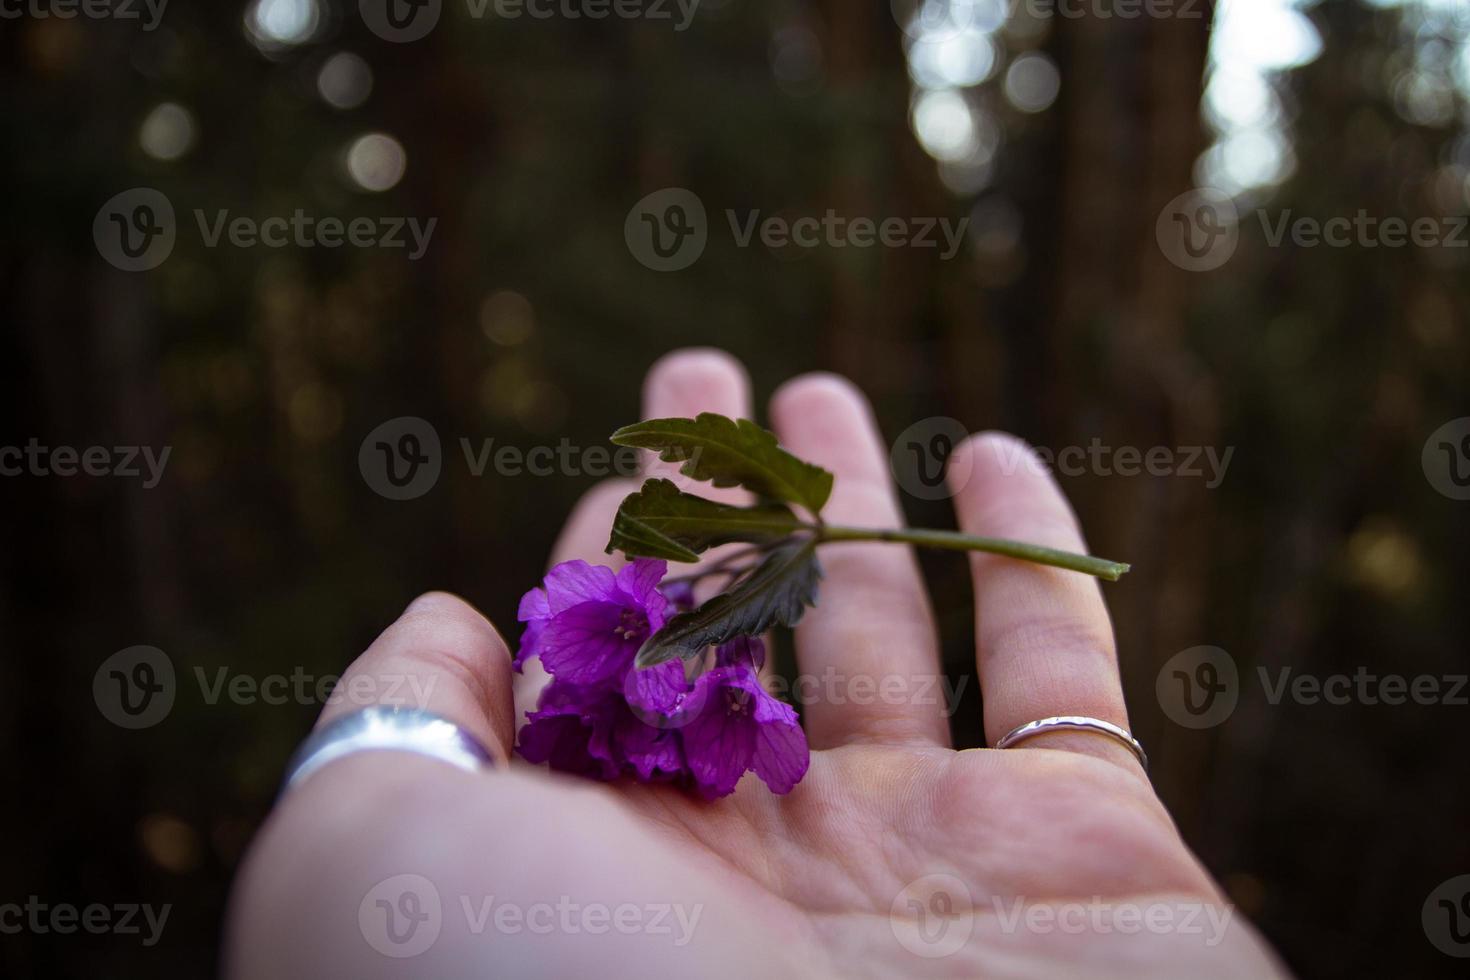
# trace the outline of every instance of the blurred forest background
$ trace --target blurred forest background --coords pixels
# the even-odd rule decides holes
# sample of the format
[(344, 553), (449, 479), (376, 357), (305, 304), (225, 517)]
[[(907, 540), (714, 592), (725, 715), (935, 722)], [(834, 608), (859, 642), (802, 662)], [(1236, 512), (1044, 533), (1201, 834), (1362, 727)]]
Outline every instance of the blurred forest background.
[[(1015, 431), (1041, 446), (1235, 447), (1225, 481), (1103, 474), (1063, 477), (1096, 553), (1134, 562), (1134, 573), (1108, 588), (1135, 727), (1185, 837), (1296, 971), (1305, 976), (1449, 976), (1456, 963), (1426, 938), (1420, 908), (1437, 884), (1470, 870), (1464, 707), (1268, 703), (1255, 669), (1447, 675), (1467, 671), (1470, 505), (1435, 492), (1419, 463), (1428, 434), (1470, 410), (1467, 248), (1271, 247), (1253, 213), (1457, 217), (1470, 212), (1470, 5), (1459, 0), (1240, 0), (1165, 17), (1058, 16), (1050, 3), (704, 0), (684, 32), (669, 21), (472, 18), (463, 0), (445, 0), (438, 28), (411, 44), (384, 41), (347, 0), (175, 3), (152, 31), (134, 20), (23, 16), (0, 21), (0, 154), (8, 171), (0, 252), (0, 444), (172, 446), (166, 477), (150, 490), (137, 479), (22, 475), (1, 480), (0, 717), (7, 788), (0, 900), (174, 904), (157, 947), (127, 936), (0, 936), (0, 975), (195, 978), (213, 973), (227, 886), (317, 705), (207, 704), (192, 674), (335, 674), (421, 590), (454, 589), (510, 631), (519, 594), (538, 578), (561, 519), (591, 478), (472, 475), (456, 442), (593, 446), (637, 413), (641, 372), (667, 348), (713, 343), (745, 359), (762, 399), (789, 374), (820, 367), (847, 373), (871, 393), (889, 437), (930, 416)], [(205, 248), (191, 211), (437, 218), (426, 256), (375, 248)], [(736, 248), (724, 209), (739, 213), (971, 218), (963, 249), (948, 262), (933, 248)], [(137, 643), (166, 650), (179, 673), (180, 693), (167, 719), (139, 732), (110, 725), (90, 693), (99, 663)], [(386, 500), (363, 481), (357, 455), (368, 431), (404, 414), (429, 419), (446, 444), (442, 479), (417, 500)], [(1169, 657), (1203, 643), (1229, 650), (1242, 672), (1240, 705), (1227, 723), (1195, 732), (1168, 720), (1154, 682)], [(711, 214), (707, 251), (678, 273), (647, 269), (624, 242), (624, 218), (638, 199), (665, 186), (692, 189)], [(139, 185), (167, 194), (179, 216), (175, 250), (156, 270), (124, 273), (102, 258), (90, 232), (104, 201)], [(1162, 208), (1197, 184), (1225, 190), (1241, 213), (1236, 254), (1212, 272), (1172, 264), (1155, 234)], [(960, 557), (926, 556), (952, 674), (971, 673), (969, 584)], [(904, 498), (914, 523), (949, 526), (949, 502)], [(954, 724), (960, 744), (977, 744), (980, 725), (973, 686)]]

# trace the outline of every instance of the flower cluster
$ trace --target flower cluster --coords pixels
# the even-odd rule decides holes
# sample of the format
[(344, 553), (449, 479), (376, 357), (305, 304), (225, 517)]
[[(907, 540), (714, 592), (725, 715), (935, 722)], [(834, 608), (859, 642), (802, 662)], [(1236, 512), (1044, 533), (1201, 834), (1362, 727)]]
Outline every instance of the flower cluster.
[(518, 617), (526, 625), (515, 661), (516, 669), (536, 655), (552, 678), (519, 736), (517, 750), (527, 760), (603, 781), (630, 775), (641, 781), (677, 781), (712, 799), (730, 794), (746, 771), (752, 770), (776, 793), (789, 792), (805, 773), (810, 759), (807, 744), (794, 709), (766, 692), (757, 675), (766, 655), (761, 640), (742, 636), (716, 648), (711, 666), (691, 678), (685, 663), (677, 659), (642, 670), (632, 666), (638, 649), (677, 611), (693, 602), (686, 582), (660, 587), (667, 565), (662, 560), (638, 559), (617, 571), (578, 560), (559, 564), (521, 602)]

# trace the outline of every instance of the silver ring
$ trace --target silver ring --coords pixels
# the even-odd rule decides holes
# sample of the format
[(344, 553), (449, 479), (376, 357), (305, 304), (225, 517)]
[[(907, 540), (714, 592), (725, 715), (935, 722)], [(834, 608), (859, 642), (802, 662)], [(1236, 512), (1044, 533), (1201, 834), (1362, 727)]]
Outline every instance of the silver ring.
[(1099, 733), (1109, 736), (1123, 744), (1132, 751), (1144, 769), (1148, 769), (1147, 756), (1141, 744), (1125, 729), (1106, 721), (1086, 716), (1053, 716), (1024, 724), (1012, 730), (995, 743), (994, 749), (1007, 749), (1026, 739), (1044, 732), (1058, 730), (1073, 730)]
[(295, 787), (328, 763), (362, 751), (375, 750), (404, 751), (436, 759), (471, 773), (494, 766), (494, 758), (478, 740), (454, 723), (423, 709), (374, 706), (344, 716), (313, 733), (304, 741), (287, 766), (282, 792)]

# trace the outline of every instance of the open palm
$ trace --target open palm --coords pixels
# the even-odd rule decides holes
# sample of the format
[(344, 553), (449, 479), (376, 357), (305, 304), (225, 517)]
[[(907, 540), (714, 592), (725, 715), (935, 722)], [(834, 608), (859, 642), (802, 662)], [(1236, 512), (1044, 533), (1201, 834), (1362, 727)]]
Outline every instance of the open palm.
[[(1247, 924), (1235, 918), (1176, 831), (1132, 753), (1107, 737), (1078, 733), (1045, 734), (1006, 750), (952, 751), (930, 608), (912, 554), (892, 544), (825, 545), (822, 597), (797, 630), (798, 687), (812, 753), (810, 772), (788, 796), (775, 796), (749, 775), (731, 797), (709, 804), (666, 785), (590, 784), (520, 764), (477, 777), (407, 754), (366, 753), (330, 765), (286, 799), (262, 833), (235, 894), (226, 964), (235, 976), (571, 976), (576, 971), (619, 976), (1271, 976), (1280, 971)], [(1095, 581), (1079, 574), (979, 554), (973, 557), (979, 674), (989, 743), (1023, 722), (1077, 713), (1127, 726), (1110, 625)], [(532, 706), (545, 677), (533, 664), (512, 683), (505, 644), (493, 627), (457, 598), (435, 593), (416, 601), (353, 666), (342, 683), (386, 692), (398, 676), (417, 677), (430, 709), (472, 730), (501, 760), (509, 760), (515, 722)], [(849, 524), (896, 526), (900, 521), (883, 445), (861, 393), (831, 375), (788, 382), (770, 406), (774, 425), (785, 446), (837, 474), (828, 516)], [(948, 464), (960, 522), (965, 531), (1084, 551), (1070, 508), (1024, 446), (1009, 437), (985, 434), (957, 447)], [(651, 371), (644, 395), (646, 416), (753, 415), (743, 369), (718, 351), (671, 354)], [(600, 561), (613, 510), (628, 487), (614, 480), (589, 493), (568, 521), (553, 558)], [(362, 705), (329, 704), (324, 721)]]

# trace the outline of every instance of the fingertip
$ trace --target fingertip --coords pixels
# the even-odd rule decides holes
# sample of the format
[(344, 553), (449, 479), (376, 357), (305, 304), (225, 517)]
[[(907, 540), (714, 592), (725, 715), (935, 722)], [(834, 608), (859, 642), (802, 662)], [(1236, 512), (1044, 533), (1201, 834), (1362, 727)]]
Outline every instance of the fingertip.
[(486, 616), (465, 599), (455, 594), (440, 590), (431, 590), (420, 595), (410, 602), (398, 621), (422, 620), (427, 627), (437, 630), (452, 630), (467, 631), (473, 635), (487, 636), (504, 648), (506, 644), (498, 629)]
[(1048, 465), (1029, 442), (1014, 434), (998, 430), (987, 430), (972, 435), (957, 446), (950, 456), (947, 467), (947, 478), (953, 491), (959, 493), (977, 474), (983, 481), (998, 477), (1010, 477), (1022, 472), (1043, 478), (1049, 483), (1054, 483)]
[(738, 416), (750, 415), (750, 380), (745, 367), (737, 358), (725, 351), (714, 347), (693, 347), (674, 350), (660, 357), (649, 369), (644, 386), (644, 414), (647, 418), (692, 416), (701, 411), (711, 411)]
[(828, 423), (848, 428), (855, 414), (871, 426), (872, 412), (865, 394), (847, 377), (831, 372), (819, 371), (799, 375), (781, 384), (771, 397), (771, 412), (774, 419), (797, 419), (808, 420), (821, 424)]
[(461, 597), (451, 592), (440, 590), (430, 590), (414, 598), (404, 610), (404, 615), (426, 615), (475, 616), (483, 619), (482, 614)]
[[(1042, 455), (1024, 439), (1007, 432), (989, 430), (972, 435), (954, 449), (947, 464), (946, 479), (953, 495), (960, 524), (965, 532), (986, 536), (1015, 537), (1070, 550), (1085, 550), (1079, 523), (1065, 494)], [(972, 555), (972, 561), (983, 560)]]

